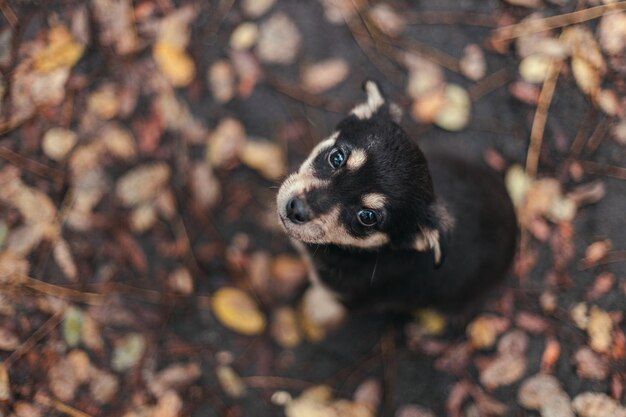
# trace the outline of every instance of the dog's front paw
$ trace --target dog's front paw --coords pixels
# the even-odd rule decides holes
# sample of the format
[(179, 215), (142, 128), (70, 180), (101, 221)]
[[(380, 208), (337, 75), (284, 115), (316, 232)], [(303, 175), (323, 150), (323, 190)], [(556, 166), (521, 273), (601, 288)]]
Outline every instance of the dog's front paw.
[(346, 316), (347, 312), (346, 308), (340, 303), (332, 292), (320, 285), (312, 285), (305, 293), (302, 300), (302, 311), (305, 321), (316, 327), (321, 328), (320, 330), (330, 329), (339, 326)]

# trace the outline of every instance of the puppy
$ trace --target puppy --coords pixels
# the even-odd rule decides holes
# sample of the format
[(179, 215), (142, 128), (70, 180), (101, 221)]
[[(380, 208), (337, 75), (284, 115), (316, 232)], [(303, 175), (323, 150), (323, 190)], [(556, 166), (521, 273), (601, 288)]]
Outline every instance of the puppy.
[(429, 164), (420, 149), (398, 125), (399, 110), (386, 100), (376, 82), (368, 81), (363, 85), (368, 101), (356, 106), (329, 137), (318, 144), (297, 171), (289, 176), (280, 187), (277, 197), (277, 211), (282, 226), (309, 264), (311, 286), (304, 295), (305, 314), (317, 324), (328, 327), (341, 321), (347, 308), (401, 311), (424, 307), (451, 313), (462, 313), (485, 292), (504, 278), (514, 255), (517, 237), (517, 224), (513, 207), (501, 178), (486, 167), (450, 155), (440, 154), (429, 155)]

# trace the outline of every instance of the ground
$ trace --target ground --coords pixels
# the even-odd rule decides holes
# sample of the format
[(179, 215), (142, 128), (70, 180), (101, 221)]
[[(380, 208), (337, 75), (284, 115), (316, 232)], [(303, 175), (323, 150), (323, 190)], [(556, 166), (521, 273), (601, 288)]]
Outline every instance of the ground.
[[(449, 0), (433, 2), (302, 1), (156, 1), (94, 0), (89, 2), (19, 0), (0, 3), (0, 361), (0, 415), (141, 416), (477, 416), (624, 416), (626, 371), (626, 232), (626, 98), (626, 15), (624, 2), (549, 0)], [(355, 314), (339, 329), (323, 334), (299, 315), (299, 298), (306, 283), (306, 268), (277, 224), (273, 203), (278, 184), (362, 97), (361, 83), (373, 77), (405, 112), (401, 124), (423, 149), (442, 148), (485, 162), (502, 173), (515, 200), (523, 232), (516, 262), (504, 287), (494, 294), (464, 335), (439, 336), (440, 317), (426, 311), (405, 317)]]

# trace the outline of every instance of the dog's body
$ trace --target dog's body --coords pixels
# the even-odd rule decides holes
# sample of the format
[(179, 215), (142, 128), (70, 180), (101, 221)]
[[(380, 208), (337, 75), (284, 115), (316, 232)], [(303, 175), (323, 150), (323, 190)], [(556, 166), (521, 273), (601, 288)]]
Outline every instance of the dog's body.
[(358, 106), (339, 124), (335, 133), (316, 147), (297, 173), (293, 174), (282, 185), (277, 199), (279, 216), (287, 232), (309, 260), (312, 285), (305, 296), (306, 311), (312, 319), (324, 324), (336, 323), (345, 313), (345, 307), (384, 310), (405, 311), (421, 307), (431, 307), (450, 312), (461, 312), (478, 299), (480, 295), (503, 279), (514, 255), (517, 233), (517, 225), (511, 201), (499, 176), (487, 168), (444, 154), (429, 155), (429, 164), (420, 150), (393, 120), (394, 109), (385, 100), (376, 84), (370, 81), (365, 84), (369, 101)]

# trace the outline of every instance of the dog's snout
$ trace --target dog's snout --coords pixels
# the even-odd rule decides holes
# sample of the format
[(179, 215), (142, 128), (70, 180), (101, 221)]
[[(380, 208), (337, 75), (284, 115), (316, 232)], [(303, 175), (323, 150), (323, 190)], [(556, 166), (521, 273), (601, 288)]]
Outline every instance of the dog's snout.
[(286, 208), (286, 211), (288, 219), (295, 223), (301, 224), (306, 223), (309, 219), (309, 211), (307, 206), (305, 202), (301, 199), (296, 196), (288, 201)]

